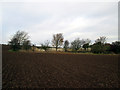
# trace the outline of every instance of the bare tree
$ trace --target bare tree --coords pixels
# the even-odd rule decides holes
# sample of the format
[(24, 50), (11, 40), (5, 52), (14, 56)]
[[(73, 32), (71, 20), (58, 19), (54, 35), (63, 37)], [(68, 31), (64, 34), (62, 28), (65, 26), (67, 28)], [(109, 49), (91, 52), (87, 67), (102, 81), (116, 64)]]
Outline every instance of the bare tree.
[(84, 40), (81, 40), (78, 38), (76, 39), (72, 42), (71, 43), (71, 48), (75, 51), (79, 50), (81, 46), (82, 44), (83, 46)]
[(106, 40), (106, 38), (107, 37), (103, 36), (101, 37), (96, 40), (95, 39), (95, 43), (98, 43), (105, 44)]
[(45, 50), (46, 52), (48, 50), (50, 42), (48, 40), (43, 43), (45, 44), (41, 44), (41, 48)]
[(69, 45), (69, 41), (67, 40), (65, 40), (64, 45), (65, 53), (67, 50)]
[(55, 46), (57, 52), (58, 47), (62, 45), (63, 43), (63, 38), (64, 40), (62, 33), (57, 33), (59, 34), (54, 34), (53, 37), (52, 41), (53, 45), (54, 46)]
[(11, 45), (11, 48), (15, 51), (20, 49), (24, 42), (25, 40), (26, 42), (29, 38), (28, 33), (27, 33), (23, 31), (17, 31), (9, 42), (9, 45)]
[(90, 43), (92, 41), (89, 39), (84, 39), (84, 44)]
[(23, 31), (17, 31), (15, 35), (14, 35), (12, 39), (16, 38), (17, 39), (19, 44), (22, 45), (24, 41), (28, 40), (29, 38), (28, 33), (27, 33)]

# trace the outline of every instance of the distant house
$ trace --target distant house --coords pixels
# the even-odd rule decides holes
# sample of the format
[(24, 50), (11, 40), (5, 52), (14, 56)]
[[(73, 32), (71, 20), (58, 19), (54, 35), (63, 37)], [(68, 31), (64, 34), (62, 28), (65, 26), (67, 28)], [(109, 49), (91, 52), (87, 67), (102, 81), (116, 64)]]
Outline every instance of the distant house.
[[(56, 48), (55, 47), (52, 47), (48, 48), (48, 51), (56, 51)], [(46, 51), (40, 47), (37, 47), (36, 50), (39, 51)], [(57, 50), (58, 51), (64, 51), (64, 49), (59, 47)]]
[[(56, 51), (56, 48), (54, 47), (48, 49), (51, 51)], [(58, 48), (57, 51), (64, 51), (64, 49), (62, 48)]]

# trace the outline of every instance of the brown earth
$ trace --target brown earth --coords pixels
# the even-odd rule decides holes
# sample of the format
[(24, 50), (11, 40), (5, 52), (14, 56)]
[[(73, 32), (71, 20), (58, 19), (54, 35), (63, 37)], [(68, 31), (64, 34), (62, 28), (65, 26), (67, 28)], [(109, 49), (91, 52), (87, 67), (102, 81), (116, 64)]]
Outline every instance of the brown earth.
[(9, 51), (3, 49), (2, 66), (2, 80), (3, 78), (2, 84), (2, 88), (63, 88), (61, 87), (70, 88), (118, 88), (118, 62), (118, 55), (98, 55), (78, 54), (68, 54), (48, 53), (43, 53), (15, 52), (7, 52)]

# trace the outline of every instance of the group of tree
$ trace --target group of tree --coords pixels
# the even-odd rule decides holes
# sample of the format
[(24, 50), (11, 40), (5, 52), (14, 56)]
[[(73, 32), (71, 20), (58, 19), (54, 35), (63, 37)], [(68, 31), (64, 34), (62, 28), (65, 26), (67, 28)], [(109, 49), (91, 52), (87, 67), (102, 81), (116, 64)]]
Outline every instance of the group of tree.
[(113, 44), (107, 43), (106, 42), (106, 37), (101, 37), (99, 38), (98, 38), (92, 46), (91, 48), (91, 52), (96, 53), (112, 53), (112, 52), (117, 54), (120, 53), (120, 41), (116, 41), (111, 43)]
[(17, 51), (21, 49), (23, 49), (27, 50), (31, 48), (31, 43), (29, 39), (28, 33), (27, 33), (23, 31), (17, 31), (14, 35), (9, 42), (9, 45), (12, 47), (10, 48), (14, 50), (12, 51)]
[(109, 50), (110, 46), (106, 43), (105, 44), (106, 40), (106, 37), (101, 37), (97, 39), (93, 45), (92, 44), (91, 51), (94, 53), (107, 53)]
[[(94, 44), (90, 45), (91, 41), (90, 39), (85, 39), (79, 40), (81, 39), (77, 38), (71, 42), (71, 43), (67, 40), (64, 41), (64, 38), (62, 33), (56, 33), (58, 34), (54, 34), (53, 37), (51, 45), (52, 43), (52, 48), (53, 46), (56, 50), (57, 51), (59, 47), (63, 46), (65, 52), (69, 51), (67, 50), (70, 49), (74, 52), (78, 52), (80, 49), (84, 48), (84, 52), (85, 51), (87, 52), (89, 47), (90, 49), (91, 47), (91, 52), (96, 53), (108, 53), (112, 52), (116, 53), (120, 53), (120, 43), (119, 41), (113, 42), (111, 43), (113, 44), (107, 43), (106, 42), (106, 37), (103, 36), (97, 39), (96, 39)], [(32, 45), (29, 39), (28, 33), (27, 33), (23, 31), (17, 31), (9, 42), (9, 46), (10, 45), (12, 50), (17, 51), (21, 49), (27, 50), (32, 49), (34, 52), (35, 45)], [(50, 40), (49, 42), (48, 40), (46, 41), (45, 42), (41, 44), (40, 48), (46, 50), (44, 51), (48, 51), (49, 48), (51, 48), (50, 44)]]
[(91, 41), (91, 40), (88, 39), (84, 40), (85, 39), (79, 40), (81, 39), (77, 38), (75, 40), (71, 42), (71, 49), (76, 52), (81, 48), (84, 48), (86, 51), (88, 47), (89, 49), (89, 45)]

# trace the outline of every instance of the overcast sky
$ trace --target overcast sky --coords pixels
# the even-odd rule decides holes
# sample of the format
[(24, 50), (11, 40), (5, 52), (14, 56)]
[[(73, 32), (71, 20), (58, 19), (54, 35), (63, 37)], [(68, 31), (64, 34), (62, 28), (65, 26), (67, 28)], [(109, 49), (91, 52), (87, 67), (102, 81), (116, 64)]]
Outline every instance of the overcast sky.
[(94, 43), (95, 40), (101, 36), (106, 36), (107, 38), (107, 42), (112, 42), (118, 40), (118, 3), (116, 2), (76, 2), (71, 2), (23, 2), (8, 2), (2, 3), (2, 11), (0, 14), (3, 17), (1, 18), (2, 22), (2, 43), (7, 43), (15, 32), (19, 30), (28, 32), (31, 41), (36, 44), (38, 45), (43, 42), (47, 40), (52, 40), (52, 35), (58, 33), (63, 33), (64, 39), (65, 40), (73, 41), (76, 38), (85, 39), (89, 38)]

